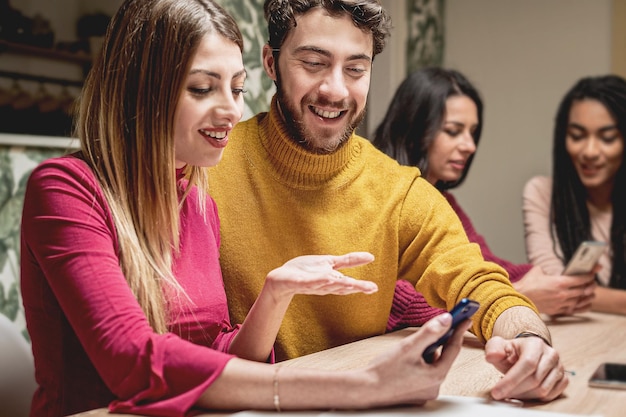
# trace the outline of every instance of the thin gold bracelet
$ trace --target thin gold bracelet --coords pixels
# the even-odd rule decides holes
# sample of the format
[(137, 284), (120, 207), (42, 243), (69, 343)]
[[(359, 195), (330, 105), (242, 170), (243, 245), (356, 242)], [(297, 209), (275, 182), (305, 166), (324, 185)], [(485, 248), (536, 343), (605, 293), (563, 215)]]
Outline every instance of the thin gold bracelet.
[(280, 369), (280, 366), (275, 366), (275, 369), (273, 379), (273, 401), (275, 409), (277, 412), (281, 412), (280, 404), (279, 389), (278, 373)]

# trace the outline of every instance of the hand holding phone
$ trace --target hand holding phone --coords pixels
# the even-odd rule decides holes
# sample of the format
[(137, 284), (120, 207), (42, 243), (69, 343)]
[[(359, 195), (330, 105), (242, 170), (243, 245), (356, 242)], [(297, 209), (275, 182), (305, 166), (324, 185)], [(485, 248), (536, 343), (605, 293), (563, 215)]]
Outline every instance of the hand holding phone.
[(423, 359), (428, 363), (433, 363), (436, 350), (447, 342), (452, 335), (459, 324), (468, 319), (479, 309), (479, 303), (473, 300), (463, 298), (458, 304), (449, 311), (452, 317), (452, 323), (450, 329), (434, 343), (427, 347), (423, 353)]
[(595, 241), (584, 241), (579, 246), (567, 265), (562, 275), (574, 275), (587, 274), (591, 272), (604, 252), (607, 245), (605, 242)]

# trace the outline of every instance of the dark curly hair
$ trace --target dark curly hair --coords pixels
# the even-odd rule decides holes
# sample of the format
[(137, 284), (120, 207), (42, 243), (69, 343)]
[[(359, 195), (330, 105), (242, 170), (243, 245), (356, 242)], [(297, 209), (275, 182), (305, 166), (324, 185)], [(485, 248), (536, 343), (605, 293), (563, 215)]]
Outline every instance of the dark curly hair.
[(289, 32), (296, 26), (296, 17), (306, 13), (313, 8), (320, 7), (327, 11), (331, 16), (339, 16), (345, 13), (350, 15), (356, 27), (373, 35), (373, 56), (379, 54), (385, 48), (386, 38), (390, 35), (391, 25), (391, 19), (378, 0), (265, 0), (264, 7), (265, 18), (268, 23), (269, 39), (268, 44), (277, 54)]

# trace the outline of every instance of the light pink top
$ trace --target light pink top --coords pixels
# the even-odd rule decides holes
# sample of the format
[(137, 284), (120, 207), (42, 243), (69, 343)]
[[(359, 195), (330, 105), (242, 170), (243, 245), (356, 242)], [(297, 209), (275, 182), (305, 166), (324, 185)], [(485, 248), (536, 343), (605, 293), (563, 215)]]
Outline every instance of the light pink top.
[[(545, 273), (557, 275), (562, 273), (564, 266), (562, 259), (562, 252), (558, 242), (553, 242), (549, 218), (550, 214), (552, 179), (544, 176), (537, 176), (532, 178), (526, 183), (523, 193), (523, 214), (524, 218), (526, 251), (529, 262), (542, 267)], [(591, 226), (591, 233), (594, 240), (610, 243), (610, 230), (612, 219), (612, 210), (602, 211), (588, 203)], [(599, 262), (602, 268), (598, 275), (601, 285), (608, 286), (611, 273), (611, 254), (608, 249), (601, 257)]]

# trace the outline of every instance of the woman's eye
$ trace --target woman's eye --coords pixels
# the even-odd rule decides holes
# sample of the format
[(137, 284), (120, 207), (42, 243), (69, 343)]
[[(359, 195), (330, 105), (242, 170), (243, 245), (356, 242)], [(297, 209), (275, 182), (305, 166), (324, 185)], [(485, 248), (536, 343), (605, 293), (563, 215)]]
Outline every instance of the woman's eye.
[(462, 131), (456, 130), (445, 130), (445, 133), (452, 137), (454, 137), (458, 136), (461, 132)]
[(212, 91), (212, 88), (201, 88), (189, 87), (188, 90), (191, 94), (198, 96), (206, 95)]
[(569, 136), (572, 140), (577, 141), (584, 139), (586, 135), (584, 133), (580, 132), (568, 132), (568, 138)]
[(606, 136), (601, 136), (601, 140), (604, 142), (609, 144), (615, 141), (619, 138), (619, 135), (617, 134), (612, 134), (614, 135)]
[(239, 96), (246, 93), (248, 91), (243, 88), (236, 88), (232, 89), (233, 96)]

